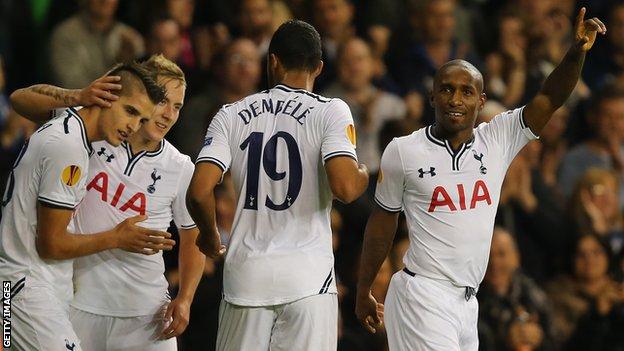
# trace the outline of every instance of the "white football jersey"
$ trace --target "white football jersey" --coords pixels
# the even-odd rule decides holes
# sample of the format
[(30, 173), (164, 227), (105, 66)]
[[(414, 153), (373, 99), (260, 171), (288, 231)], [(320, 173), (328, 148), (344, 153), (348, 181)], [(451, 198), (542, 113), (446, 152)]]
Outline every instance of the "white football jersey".
[(396, 138), (388, 145), (382, 157), (380, 174), (375, 195), (377, 204), (388, 211), (404, 211), (408, 224), (410, 244), (403, 261), (406, 267), (411, 271), (429, 278), (447, 280), (456, 285), (477, 288), (484, 276), (488, 261), (495, 216), (499, 200), (501, 187), (508, 167), (517, 153), (530, 141), (537, 138), (523, 122), (522, 108), (498, 114), (490, 123), (483, 123), (474, 129), (474, 138), (454, 152), (447, 140), (441, 140), (432, 135), (433, 126), (429, 126), (404, 137)]
[[(125, 143), (116, 148), (104, 141), (93, 143), (95, 153), (91, 158), (86, 188), (87, 193), (77, 209), (69, 230), (81, 233), (95, 233), (109, 230), (125, 219), (143, 214), (149, 218), (138, 225), (157, 230), (166, 231), (173, 219), (178, 228), (187, 229), (196, 227), (186, 209), (185, 200), (186, 192), (195, 167), (189, 157), (182, 154), (168, 142), (163, 140), (158, 151), (133, 153), (129, 144)], [(100, 315), (130, 317), (155, 314), (168, 298), (168, 284), (164, 276), (165, 269), (162, 254), (146, 255), (114, 249), (76, 259), (74, 263), (74, 277), (75, 291), (72, 306), (81, 310)]]
[(54, 111), (54, 118), (39, 128), (25, 144), (16, 160), (2, 199), (2, 220), (0, 224), (0, 278), (4, 281), (12, 281), (13, 296), (26, 285), (48, 287), (63, 301), (70, 301), (72, 290), (72, 260), (42, 260), (36, 250), (37, 220), (37, 201), (49, 206), (73, 210), (85, 194), (86, 175), (89, 167), (89, 156), (93, 151), (88, 140), (84, 124), (75, 108)]
[(323, 164), (334, 156), (345, 156), (357, 159), (355, 152), (355, 131), (351, 114), (347, 105), (341, 99), (328, 99), (304, 90), (293, 89), (284, 85), (278, 85), (272, 89), (249, 96), (233, 104), (223, 106), (209, 126), (203, 148), (196, 162), (211, 162), (226, 170), (230, 168), (238, 200), (236, 213), (224, 269), (224, 299), (231, 304), (247, 306), (275, 305), (294, 301), (311, 295), (336, 292), (333, 268), (334, 261), (331, 242), (330, 213), (333, 198)]

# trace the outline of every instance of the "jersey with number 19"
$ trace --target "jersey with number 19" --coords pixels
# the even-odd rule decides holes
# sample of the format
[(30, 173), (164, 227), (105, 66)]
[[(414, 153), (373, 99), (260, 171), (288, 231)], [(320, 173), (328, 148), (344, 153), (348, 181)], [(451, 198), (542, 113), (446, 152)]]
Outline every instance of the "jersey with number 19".
[(336, 293), (333, 265), (334, 261), (331, 243), (330, 214), (333, 198), (323, 164), (333, 157), (345, 156), (357, 159), (355, 151), (355, 131), (350, 110), (342, 100), (327, 98), (283, 85), (278, 85), (274, 88), (247, 97), (233, 104), (223, 106), (211, 122), (197, 162), (211, 162), (226, 170), (230, 168), (238, 203), (224, 270), (224, 299), (230, 303), (243, 306), (263, 306), (287, 303), (316, 294)]

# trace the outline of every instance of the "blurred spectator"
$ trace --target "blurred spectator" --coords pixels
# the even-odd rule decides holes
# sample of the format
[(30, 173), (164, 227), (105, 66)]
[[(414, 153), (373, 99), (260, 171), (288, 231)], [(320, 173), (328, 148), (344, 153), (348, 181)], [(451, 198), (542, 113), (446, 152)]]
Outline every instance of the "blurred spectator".
[[(593, 167), (615, 170), (621, 178), (624, 172), (624, 84), (610, 84), (594, 94), (592, 103), (587, 114), (587, 121), (591, 125), (592, 135), (590, 139), (576, 146), (566, 153), (561, 163), (558, 176), (559, 185), (564, 194), (569, 197), (577, 181), (588, 168)], [(620, 204), (624, 203), (624, 190), (620, 194)]]
[(609, 31), (609, 35), (601, 42), (591, 60), (588, 61), (584, 70), (584, 78), (592, 89), (598, 89), (610, 80), (620, 77), (624, 74), (624, 2), (620, 1), (614, 1), (608, 13), (607, 24)]
[(137, 31), (115, 19), (115, 14), (118, 4), (118, 0), (86, 0), (81, 3), (81, 11), (58, 25), (55, 29), (50, 42), (51, 67), (57, 84), (70, 88), (77, 88), (85, 86), (105, 73), (107, 69), (115, 63), (129, 61), (144, 55), (144, 44), (143, 39)]
[(348, 40), (340, 48), (337, 59), (338, 81), (327, 88), (321, 95), (329, 97), (337, 97), (342, 99), (350, 106), (358, 135), (358, 146), (357, 151), (359, 160), (367, 165), (369, 169), (374, 172), (379, 166), (381, 156), (378, 144), (378, 134), (381, 127), (386, 120), (400, 118), (404, 116), (406, 109), (402, 100), (398, 97), (380, 90), (372, 84), (373, 70), (373, 61), (370, 49), (366, 42), (358, 38), (353, 38)]
[(313, 0), (313, 21), (316, 28), (321, 35), (324, 67), (315, 84), (315, 90), (320, 91), (324, 90), (336, 76), (336, 62), (339, 48), (350, 38), (355, 35), (355, 27), (353, 23), (354, 17), (354, 6), (351, 0)]
[(541, 162), (540, 166), (541, 174), (545, 184), (556, 190), (557, 194), (562, 195), (561, 190), (557, 182), (557, 172), (568, 148), (568, 143), (564, 136), (570, 117), (569, 109), (563, 106), (554, 112), (552, 116), (540, 134), (540, 139), (542, 146)]
[(558, 194), (557, 189), (547, 185), (540, 170), (540, 155), (542, 147), (540, 141), (532, 141), (518, 154), (510, 166), (503, 183), (498, 210), (496, 217), (496, 223), (505, 227), (515, 233), (518, 246), (522, 259), (524, 272), (537, 281), (542, 281), (556, 274), (562, 265), (561, 261), (564, 254), (562, 246), (566, 233), (563, 228), (563, 218), (565, 211), (564, 201)]
[(239, 23), (242, 36), (251, 40), (255, 43), (258, 48), (258, 54), (261, 59), (266, 56), (271, 38), (274, 31), (273, 14), (273, 8), (270, 0), (240, 0)]
[(624, 301), (624, 290), (622, 284), (614, 281), (608, 276), (609, 263), (608, 250), (605, 246), (596, 236), (588, 235), (581, 235), (574, 246), (572, 261), (572, 275), (564, 276), (549, 284), (548, 290), (554, 310), (553, 326), (558, 344), (564, 350), (621, 350), (624, 345), (621, 332), (623, 324), (624, 312), (622, 308)]
[(500, 227), (496, 227), (493, 234), (489, 262), (484, 281), (479, 290), (480, 314), (479, 323), (484, 323), (494, 334), (494, 338), (497, 351), (512, 350), (553, 350), (554, 346), (551, 325), (551, 313), (546, 295), (543, 290), (539, 288), (535, 282), (521, 272), (519, 253), (512, 234)]
[(168, 13), (178, 24), (180, 28), (181, 44), (181, 54), (178, 62), (189, 68), (206, 68), (204, 67), (200, 67), (196, 57), (195, 46), (193, 40), (192, 31), (193, 21), (195, 10), (195, 0), (166, 0), (166, 5)]
[(412, 91), (405, 95), (403, 99), (406, 107), (405, 120), (406, 125), (409, 131), (415, 131), (426, 126), (423, 120), (424, 114), (425, 106), (428, 102), (426, 98), (420, 92)]
[(180, 120), (171, 130), (169, 139), (183, 153), (189, 155), (194, 159), (202, 147), (206, 130), (214, 114), (225, 104), (234, 102), (256, 91), (259, 82), (261, 70), (260, 61), (256, 45), (249, 39), (236, 39), (225, 50), (222, 56), (215, 63), (216, 80), (213, 84), (209, 84), (204, 90), (189, 100), (181, 112)]
[(433, 86), (433, 78), (436, 70), (444, 63), (452, 59), (463, 58), (478, 66), (479, 62), (478, 56), (474, 54), (468, 44), (458, 41), (455, 37), (456, 19), (455, 15), (457, 4), (455, 0), (423, 0), (414, 2), (409, 11), (409, 27), (395, 32), (389, 49), (388, 64), (392, 75), (404, 91), (417, 90), (427, 94)]
[(477, 119), (474, 126), (477, 126), (482, 123), (489, 123), (495, 116), (508, 110), (505, 106), (495, 100), (486, 100), (483, 108), (478, 114)]
[(571, 221), (577, 235), (592, 234), (602, 238), (609, 248), (609, 255), (616, 257), (621, 253), (624, 246), (624, 231), (620, 200), (618, 196), (620, 184), (617, 174), (611, 171), (597, 168), (591, 168), (586, 171), (577, 184), (571, 200)]
[(517, 107), (524, 95), (526, 78), (527, 73), (526, 68), (526, 50), (528, 45), (524, 27), (524, 23), (520, 17), (514, 14), (504, 14), (499, 18), (498, 43), (498, 47), (496, 51), (491, 53), (486, 57), (487, 77), (487, 82), (486, 84), (489, 97), (499, 101), (508, 108), (513, 108)]

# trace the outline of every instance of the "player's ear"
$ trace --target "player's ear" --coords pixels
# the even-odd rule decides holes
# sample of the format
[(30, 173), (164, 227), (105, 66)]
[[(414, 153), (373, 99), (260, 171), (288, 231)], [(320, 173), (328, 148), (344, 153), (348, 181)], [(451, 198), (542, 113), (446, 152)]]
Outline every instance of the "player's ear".
[(479, 111), (483, 110), (485, 102), (487, 101), (487, 97), (485, 92), (480, 93), (479, 102), (478, 111)]
[(317, 66), (314, 70), (313, 73), (313, 77), (315, 78), (319, 76), (322, 71), (322, 70), (324, 66), (324, 62), (321, 60), (319, 60), (319, 62)]
[(275, 54), (271, 53), (268, 58), (268, 68), (273, 71), (276, 71), (279, 64), (279, 60)]
[(434, 94), (432, 89), (429, 93), (429, 102), (431, 107), (434, 108), (435, 108), (434, 103), (435, 99), (434, 101)]

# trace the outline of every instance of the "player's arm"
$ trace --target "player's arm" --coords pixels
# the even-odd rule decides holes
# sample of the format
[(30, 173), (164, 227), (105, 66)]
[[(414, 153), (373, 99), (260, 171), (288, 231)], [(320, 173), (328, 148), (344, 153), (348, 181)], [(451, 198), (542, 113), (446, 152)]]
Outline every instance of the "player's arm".
[(186, 197), (188, 211), (199, 228), (200, 233), (197, 239), (197, 244), (202, 252), (209, 257), (214, 258), (218, 257), (224, 254), (226, 249), (221, 243), (216, 221), (216, 213), (215, 188), (220, 182), (223, 176), (224, 170), (212, 162), (201, 162), (196, 165)]
[(168, 306), (165, 316), (166, 319), (172, 319), (171, 323), (162, 333), (161, 338), (167, 338), (176, 337), (182, 334), (188, 325), (190, 317), (190, 308), (198, 285), (202, 277), (205, 263), (205, 255), (201, 253), (196, 243), (199, 233), (199, 229), (194, 228), (190, 229), (179, 229), (179, 235), (180, 239), (178, 261), (178, 266), (180, 277), (179, 290), (176, 297)]
[(175, 243), (170, 237), (169, 233), (143, 228), (135, 225), (135, 223), (146, 218), (145, 216), (138, 216), (127, 219), (111, 230), (89, 235), (67, 233), (67, 227), (71, 218), (73, 210), (39, 200), (37, 208), (37, 230), (36, 247), (41, 259), (50, 259), (61, 260), (74, 258), (92, 254), (110, 249), (117, 248), (128, 251), (146, 254), (153, 254), (161, 250), (170, 250)]
[(110, 102), (118, 99), (118, 96), (112, 93), (121, 89), (121, 85), (116, 83), (120, 81), (120, 76), (104, 76), (95, 80), (88, 86), (82, 89), (66, 89), (51, 85), (43, 84), (39, 84), (16, 90), (11, 94), (10, 99), (12, 105), (16, 112), (30, 120), (36, 122), (43, 122), (50, 118), (50, 111), (60, 108), (96, 105), (105, 108), (112, 106)]
[(347, 156), (338, 156), (328, 160), (325, 164), (325, 168), (328, 178), (330, 187), (333, 194), (337, 199), (344, 203), (349, 203), (357, 199), (366, 189), (368, 185), (369, 176), (367, 168), (364, 164), (360, 164), (352, 158)]
[(375, 333), (376, 328), (380, 327), (383, 315), (383, 306), (376, 301), (372, 294), (371, 289), (373, 283), (383, 262), (386, 258), (391, 248), (397, 227), (399, 212), (390, 212), (378, 206), (376, 206), (368, 220), (364, 236), (364, 241), (361, 256), (356, 299), (356, 315), (359, 319), (369, 331)]
[(539, 134), (550, 119), (555, 110), (562, 106), (574, 89), (580, 76), (587, 51), (591, 48), (595, 41), (597, 33), (606, 34), (606, 26), (596, 17), (584, 21), (585, 8), (581, 8), (575, 22), (575, 40), (560, 63), (547, 78), (538, 94), (528, 103), (524, 109), (523, 114), (526, 125), (530, 128), (533, 133)]

